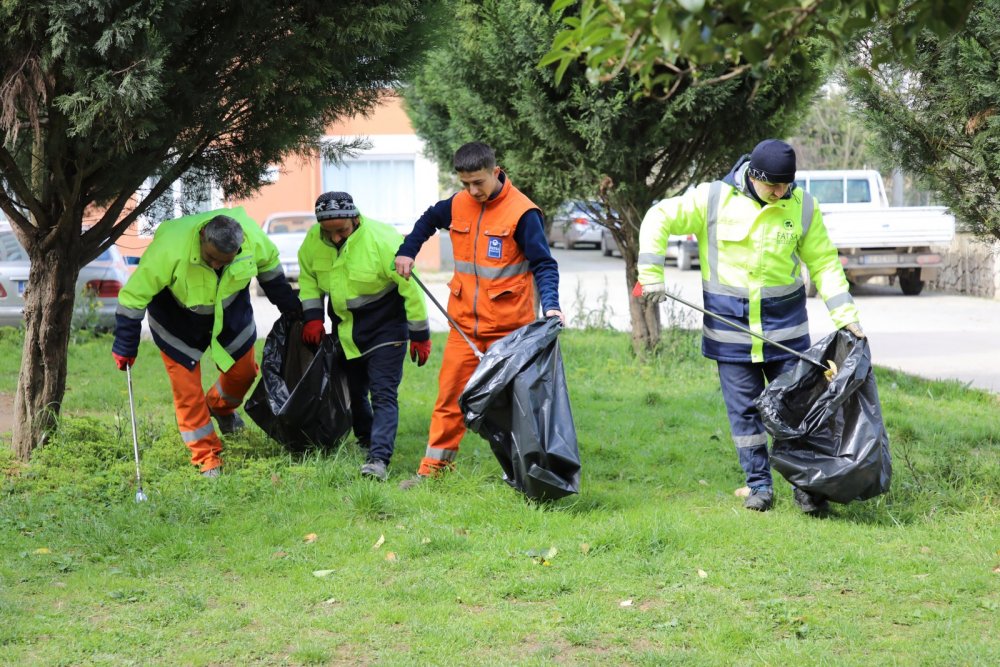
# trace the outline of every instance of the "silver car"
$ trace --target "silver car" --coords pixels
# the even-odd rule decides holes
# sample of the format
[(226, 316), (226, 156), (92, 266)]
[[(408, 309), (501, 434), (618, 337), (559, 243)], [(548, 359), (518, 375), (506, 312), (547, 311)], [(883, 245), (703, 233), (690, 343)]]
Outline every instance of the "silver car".
[(566, 249), (573, 249), (580, 245), (586, 244), (596, 248), (600, 248), (602, 227), (593, 216), (599, 205), (595, 203), (585, 202), (566, 202), (553, 217), (548, 239), (550, 247), (560, 242)]
[[(281, 264), (286, 278), (293, 287), (297, 287), (300, 271), (298, 260), (298, 252), (310, 227), (317, 223), (314, 213), (305, 211), (292, 211), (275, 213), (267, 217), (262, 226), (263, 231), (274, 242), (278, 249)], [(258, 285), (257, 294), (264, 294)]]
[[(128, 278), (129, 271), (118, 249), (113, 246), (103, 252), (99, 257), (82, 268), (77, 279), (73, 321), (76, 326), (107, 330), (114, 329), (118, 295)], [(23, 326), (24, 292), (27, 286), (30, 263), (27, 253), (17, 240), (9, 224), (0, 223), (0, 326)]]

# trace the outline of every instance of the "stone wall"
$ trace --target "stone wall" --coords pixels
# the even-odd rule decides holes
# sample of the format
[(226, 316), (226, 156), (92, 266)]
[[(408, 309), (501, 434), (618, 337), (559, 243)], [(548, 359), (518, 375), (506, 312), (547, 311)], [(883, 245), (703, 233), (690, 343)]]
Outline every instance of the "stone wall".
[(966, 232), (957, 232), (949, 248), (941, 248), (944, 258), (944, 262), (937, 279), (928, 284), (928, 289), (936, 291), (990, 298), (1000, 300), (1000, 241), (986, 243)]

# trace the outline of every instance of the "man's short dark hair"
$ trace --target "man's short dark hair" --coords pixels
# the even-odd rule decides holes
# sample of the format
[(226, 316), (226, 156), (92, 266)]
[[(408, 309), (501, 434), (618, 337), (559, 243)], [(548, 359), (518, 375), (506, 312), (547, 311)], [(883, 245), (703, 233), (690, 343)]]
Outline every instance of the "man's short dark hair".
[(203, 228), (205, 241), (212, 244), (220, 253), (228, 254), (236, 253), (242, 245), (244, 238), (243, 230), (239, 222), (230, 216), (222, 215), (216, 215)]
[(492, 170), (497, 165), (495, 153), (491, 147), (484, 143), (480, 142), (470, 142), (460, 147), (456, 152), (454, 158), (454, 168), (456, 172), (473, 172), (488, 169)]

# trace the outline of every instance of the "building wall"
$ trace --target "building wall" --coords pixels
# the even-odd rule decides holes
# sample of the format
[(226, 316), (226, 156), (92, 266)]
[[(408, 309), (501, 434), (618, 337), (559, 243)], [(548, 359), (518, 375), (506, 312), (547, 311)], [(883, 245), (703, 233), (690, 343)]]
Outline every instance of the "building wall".
[[(421, 213), (440, 198), (437, 165), (426, 156), (423, 141), (416, 136), (403, 108), (401, 98), (391, 95), (368, 116), (347, 119), (330, 126), (324, 138), (331, 141), (341, 139), (349, 141), (358, 138), (366, 139), (371, 147), (344, 161), (348, 165), (374, 160), (398, 160), (413, 161), (412, 182), (400, 183), (389, 180), (361, 183), (359, 192), (351, 192), (361, 212), (396, 226), (403, 234), (407, 233)], [(228, 200), (226, 206), (243, 206), (250, 216), (262, 223), (271, 214), (284, 211), (311, 211), (317, 197), (325, 190), (348, 189), (333, 176), (330, 169), (324, 175), (324, 166), (319, 156), (297, 156), (276, 167), (276, 179), (251, 198)], [(437, 234), (426, 243), (417, 258), (417, 266), (427, 271), (441, 270), (441, 235)], [(372, 210), (385, 209), (390, 198), (398, 197), (400, 192), (409, 193), (406, 205), (392, 207), (392, 219), (373, 214)]]

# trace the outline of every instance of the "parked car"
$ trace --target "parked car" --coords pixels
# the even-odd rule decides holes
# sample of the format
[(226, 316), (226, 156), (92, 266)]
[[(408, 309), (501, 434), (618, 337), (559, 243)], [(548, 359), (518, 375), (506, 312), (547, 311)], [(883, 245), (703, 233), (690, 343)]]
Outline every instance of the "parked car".
[(602, 226), (595, 220), (594, 212), (600, 204), (576, 201), (564, 204), (553, 217), (552, 224), (550, 228), (548, 240), (550, 247), (560, 243), (567, 249), (573, 249), (582, 244), (590, 245), (596, 248), (600, 247)]
[[(692, 235), (683, 236), (670, 235), (666, 251), (666, 258), (675, 260), (679, 270), (691, 270), (694, 264), (699, 264), (698, 246), (696, 237)], [(603, 255), (609, 257), (615, 254), (621, 255), (620, 250), (614, 237), (610, 230), (603, 228), (600, 246)]]
[[(114, 328), (118, 294), (128, 279), (129, 271), (118, 249), (112, 246), (101, 254), (98, 258), (81, 268), (76, 284), (76, 298), (73, 319), (75, 325), (109, 330)], [(30, 269), (30, 262), (26, 250), (21, 246), (9, 224), (0, 223), (0, 326), (19, 326), (23, 325), (24, 295)]]
[[(292, 211), (275, 213), (267, 217), (262, 226), (263, 230), (278, 248), (281, 264), (287, 280), (296, 288), (300, 273), (298, 258), (298, 252), (310, 227), (317, 223), (315, 213), (306, 211)], [(257, 294), (264, 294), (258, 284)]]

